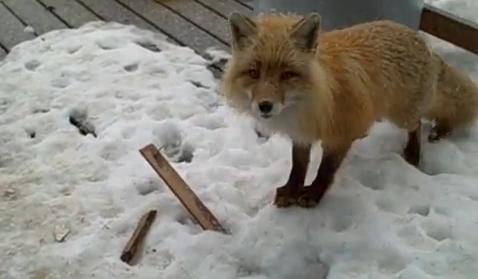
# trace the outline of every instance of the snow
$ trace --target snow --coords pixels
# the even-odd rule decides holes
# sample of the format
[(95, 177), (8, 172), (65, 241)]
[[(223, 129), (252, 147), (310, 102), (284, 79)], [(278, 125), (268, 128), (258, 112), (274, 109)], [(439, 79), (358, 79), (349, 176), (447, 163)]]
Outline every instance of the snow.
[(35, 31), (33, 27), (28, 25), (28, 26), (25, 27), (24, 32), (31, 33), (35, 33)]
[[(125, 25), (95, 22), (74, 30), (58, 30), (19, 45), (0, 64), (0, 267), (0, 278), (231, 278), (254, 279), (283, 278), (321, 278), (328, 272), (328, 278), (474, 278), (478, 270), (478, 131), (476, 127), (435, 144), (424, 144), (423, 161), (419, 171), (407, 164), (398, 154), (405, 143), (404, 133), (387, 123), (376, 123), (369, 137), (355, 143), (338, 174), (336, 182), (316, 209), (277, 209), (271, 204), (276, 187), (284, 183), (288, 176), (290, 149), (288, 140), (275, 135), (268, 138), (258, 137), (250, 120), (238, 116), (223, 104), (218, 88), (219, 82), (206, 67), (212, 62), (195, 55), (191, 49), (170, 45), (159, 35)], [(178, 171), (232, 235), (226, 235), (203, 230), (192, 221), (171, 192), (137, 151), (149, 143), (164, 147), (163, 151)], [(131, 267), (120, 261), (120, 254), (141, 215), (151, 209), (158, 209), (158, 214), (148, 235), (139, 263)], [(434, 46), (453, 62), (478, 76), (478, 59), (450, 45), (435, 42)], [(452, 5), (450, 1), (428, 1), (475, 16), (478, 9), (475, 2), (471, 0), (463, 4)], [(316, 145), (307, 182), (311, 181), (320, 160), (321, 149)], [(58, 228), (67, 233), (61, 243), (54, 240)], [(210, 51), (224, 59), (227, 54)], [(78, 126), (87, 131), (81, 135)]]

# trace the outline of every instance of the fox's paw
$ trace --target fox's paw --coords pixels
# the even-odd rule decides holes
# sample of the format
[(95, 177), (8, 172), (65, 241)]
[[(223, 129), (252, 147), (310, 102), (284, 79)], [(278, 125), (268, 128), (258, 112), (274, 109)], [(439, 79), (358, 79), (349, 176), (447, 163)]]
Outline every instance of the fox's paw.
[(444, 138), (449, 136), (452, 133), (448, 130), (450, 129), (445, 129), (438, 127), (440, 126), (434, 126), (430, 131), (430, 133), (428, 137), (428, 141), (431, 143), (437, 142)]
[(297, 199), (297, 192), (292, 190), (290, 186), (286, 185), (276, 189), (276, 193), (274, 201), (274, 203), (277, 207), (282, 208), (288, 207), (295, 204)]
[(313, 208), (317, 206), (322, 198), (324, 193), (316, 188), (311, 186), (307, 187), (306, 187), (301, 190), (296, 201), (296, 204), (301, 207), (306, 208)]

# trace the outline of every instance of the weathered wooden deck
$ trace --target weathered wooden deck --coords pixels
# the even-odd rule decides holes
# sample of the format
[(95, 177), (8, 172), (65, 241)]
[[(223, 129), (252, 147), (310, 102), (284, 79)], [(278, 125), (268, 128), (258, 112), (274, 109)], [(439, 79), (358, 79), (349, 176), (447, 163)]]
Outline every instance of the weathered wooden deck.
[[(246, 0), (147, 0), (0, 0), (0, 60), (4, 58), (11, 49), (17, 44), (56, 29), (71, 28), (79, 27), (85, 23), (98, 20), (111, 21), (127, 24), (133, 24), (139, 27), (162, 33), (168, 36), (171, 41), (180, 45), (190, 47), (203, 56), (206, 50), (211, 47), (228, 50), (229, 44), (229, 37), (227, 17), (233, 10), (248, 14), (252, 13), (252, 9)], [(24, 31), (27, 26), (33, 27), (34, 32)]]
[[(252, 14), (251, 0), (0, 0), (0, 60), (2, 60), (13, 47), (23, 41), (28, 40), (52, 30), (78, 27), (88, 22), (97, 20), (110, 21), (133, 25), (165, 34), (174, 43), (191, 48), (201, 55), (205, 55), (208, 48), (213, 47), (219, 49), (228, 50), (230, 37), (227, 21), (228, 14), (236, 11), (246, 14)], [(457, 45), (473, 53), (478, 54), (478, 24), (430, 6), (426, 5), (422, 15), (421, 30)], [(211, 68), (217, 73), (221, 72), (223, 66), (214, 64)], [(29, 26), (33, 28), (34, 32), (24, 31)]]

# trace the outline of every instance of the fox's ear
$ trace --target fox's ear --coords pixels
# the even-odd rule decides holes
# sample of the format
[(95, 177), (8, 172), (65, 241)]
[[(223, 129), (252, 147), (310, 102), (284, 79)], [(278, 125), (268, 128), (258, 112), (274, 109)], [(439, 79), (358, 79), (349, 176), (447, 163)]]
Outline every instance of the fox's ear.
[(291, 33), (290, 33), (292, 38), (295, 39), (298, 46), (307, 50), (311, 50), (317, 47), (321, 24), (321, 16), (317, 13), (311, 13), (304, 17), (292, 26)]
[(234, 11), (229, 17), (229, 21), (230, 27), (232, 34), (232, 44), (233, 48), (239, 49), (239, 50), (245, 47), (249, 38), (254, 35), (255, 35), (257, 31), (257, 27), (255, 23), (249, 18)]

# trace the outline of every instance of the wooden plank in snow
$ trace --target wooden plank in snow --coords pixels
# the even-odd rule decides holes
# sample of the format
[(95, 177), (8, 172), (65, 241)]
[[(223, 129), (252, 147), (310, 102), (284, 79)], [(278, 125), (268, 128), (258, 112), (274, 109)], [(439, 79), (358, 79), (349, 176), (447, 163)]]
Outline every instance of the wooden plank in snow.
[(212, 230), (224, 233), (228, 233), (227, 232), (207, 207), (202, 202), (171, 165), (167, 160), (154, 145), (150, 144), (140, 149), (140, 152), (157, 174), (161, 177), (181, 203), (204, 230)]
[(139, 248), (143, 243), (146, 236), (156, 216), (157, 212), (156, 210), (151, 210), (142, 216), (137, 225), (132, 235), (128, 241), (126, 245), (121, 254), (120, 259), (124, 262), (131, 264), (133, 260), (137, 257)]

